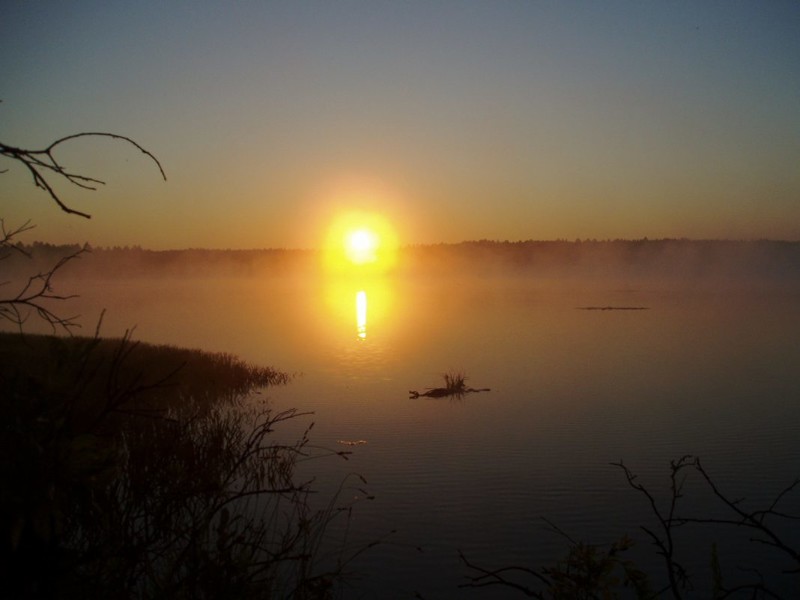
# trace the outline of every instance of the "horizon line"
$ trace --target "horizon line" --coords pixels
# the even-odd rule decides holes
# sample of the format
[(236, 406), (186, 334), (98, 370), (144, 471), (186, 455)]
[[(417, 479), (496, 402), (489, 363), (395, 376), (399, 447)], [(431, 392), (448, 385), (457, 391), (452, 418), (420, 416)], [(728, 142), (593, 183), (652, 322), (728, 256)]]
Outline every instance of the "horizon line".
[[(564, 238), (512, 240), (491, 239), (487, 238), (464, 240), (457, 242), (430, 242), (406, 244), (398, 247), (399, 251), (424, 248), (468, 245), (473, 244), (501, 245), (544, 244), (602, 244), (625, 243), (729, 243), (752, 244), (760, 243), (799, 244), (800, 239), (758, 238), (703, 238), (673, 237), (651, 238), (646, 236), (641, 238), (578, 238), (570, 239)], [(85, 247), (102, 251), (133, 250), (151, 252), (180, 252), (195, 251), (218, 252), (259, 252), (276, 251), (299, 252), (319, 252), (325, 249), (321, 247), (249, 247), (245, 248), (192, 246), (179, 248), (149, 248), (139, 244), (129, 245), (94, 245), (89, 242), (55, 243), (36, 240), (30, 243), (20, 243), (22, 247), (47, 246), (56, 248), (63, 247)]]

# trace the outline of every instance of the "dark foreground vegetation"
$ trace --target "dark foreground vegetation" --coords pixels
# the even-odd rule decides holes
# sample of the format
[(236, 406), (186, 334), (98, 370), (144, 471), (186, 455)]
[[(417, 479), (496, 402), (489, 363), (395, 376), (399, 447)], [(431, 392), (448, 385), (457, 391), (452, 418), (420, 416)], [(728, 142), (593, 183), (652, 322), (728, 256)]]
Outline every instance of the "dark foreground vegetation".
[[(634, 541), (627, 534), (609, 544), (591, 544), (574, 538), (549, 521), (548, 525), (568, 541), (567, 555), (550, 566), (505, 565), (491, 568), (476, 564), (461, 552), (460, 557), (469, 573), (465, 588), (510, 588), (527, 597), (556, 600), (607, 600), (617, 598), (635, 598), (639, 600), (705, 598), (714, 599), (797, 599), (800, 586), (800, 515), (797, 508), (797, 495), (800, 479), (796, 479), (767, 502), (759, 505), (729, 494), (714, 479), (698, 457), (687, 455), (670, 462), (668, 490), (665, 494), (644, 484), (624, 462), (612, 463), (621, 470), (628, 484), (649, 506), (652, 519), (640, 528), (656, 551), (661, 567), (644, 569), (630, 556)], [(686, 532), (694, 531), (694, 544), (700, 543), (707, 552), (708, 577), (701, 578), (686, 563)], [(711, 502), (703, 509), (698, 509), (697, 500), (705, 495)], [(698, 527), (704, 534), (697, 538)]]
[(272, 369), (252, 367), (228, 355), (133, 343), (129, 340), (0, 334), (0, 474), (3, 484), (0, 490), (0, 596), (15, 598), (219, 598), (326, 598), (334, 591), (340, 565), (336, 559), (322, 563), (319, 548), (325, 529), (338, 512), (332, 508), (314, 512), (309, 505), (310, 483), (295, 481), (294, 466), (310, 454), (306, 433), (278, 437), (283, 423), (301, 416), (293, 410), (276, 413), (254, 389), (287, 383), (288, 376)]
[[(23, 336), (30, 318), (47, 323), (54, 332), (70, 333), (79, 323), (59, 310), (59, 302), (73, 296), (55, 292), (52, 280), (66, 266), (89, 254), (87, 247), (26, 246), (17, 238), (34, 227), (28, 222), (8, 226), (0, 215), (0, 321), (20, 331), (0, 338), (0, 598), (330, 598), (342, 569), (341, 554), (326, 558), (320, 549), (327, 527), (337, 514), (349, 514), (347, 507), (336, 508), (335, 499), (317, 511), (309, 505), (310, 484), (295, 479), (295, 465), (310, 456), (307, 432), (285, 435), (284, 425), (302, 415), (293, 410), (277, 412), (251, 394), (255, 389), (288, 382), (287, 375), (270, 369), (251, 367), (228, 355), (133, 344), (128, 335), (117, 341), (93, 338)], [(152, 161), (166, 181), (164, 167), (152, 153), (129, 137), (103, 132), (82, 132), (57, 139), (41, 150), (0, 143), (0, 156), (31, 174), (33, 185), (43, 191), (63, 212), (85, 218), (91, 215), (66, 203), (52, 183), (56, 181), (94, 191), (104, 181), (67, 169), (57, 158), (57, 149), (79, 138), (113, 140), (134, 147)], [(129, 268), (113, 250), (105, 260), (106, 274)]]

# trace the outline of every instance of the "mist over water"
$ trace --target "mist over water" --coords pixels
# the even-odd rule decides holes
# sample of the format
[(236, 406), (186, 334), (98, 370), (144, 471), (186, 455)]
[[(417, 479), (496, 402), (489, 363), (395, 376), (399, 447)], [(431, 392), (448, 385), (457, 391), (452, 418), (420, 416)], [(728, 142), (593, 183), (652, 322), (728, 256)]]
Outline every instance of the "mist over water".
[[(114, 337), (135, 326), (135, 339), (233, 353), (249, 361), (298, 374), (290, 386), (266, 391), (274, 405), (314, 412), (313, 442), (339, 450), (342, 441), (363, 440), (348, 460), (309, 461), (300, 476), (316, 477), (324, 501), (351, 472), (362, 474), (374, 499), (356, 505), (347, 540), (354, 547), (380, 538), (384, 542), (355, 560), (354, 597), (410, 598), (503, 597), (497, 591), (458, 590), (467, 571), (456, 555), (459, 548), (475, 562), (493, 568), (511, 564), (542, 567), (565, 555), (566, 541), (543, 524), (546, 517), (576, 539), (608, 544), (626, 533), (638, 541), (633, 555), (656, 572), (660, 564), (638, 525), (653, 523), (644, 499), (628, 488), (620, 471), (608, 463), (623, 460), (656, 492), (666, 494), (669, 461), (685, 454), (699, 455), (720, 486), (733, 496), (764, 506), (800, 474), (797, 440), (800, 433), (800, 245), (789, 242), (670, 242), (482, 243), (404, 249), (395, 272), (376, 276), (324, 272), (312, 251), (150, 253), (138, 250), (94, 251), (59, 277), (58, 288), (81, 295), (62, 304), (67, 312), (81, 314), (85, 333), (91, 333), (105, 308), (101, 334)], [(679, 544), (701, 585), (707, 585), (710, 541), (727, 541), (724, 532), (681, 533)], [(492, 390), (458, 399), (409, 398), (409, 391), (439, 386), (447, 370), (464, 371), (471, 386)], [(734, 540), (719, 549), (726, 570), (754, 552)], [(712, 505), (700, 489), (689, 486), (686, 501), (700, 509)]]

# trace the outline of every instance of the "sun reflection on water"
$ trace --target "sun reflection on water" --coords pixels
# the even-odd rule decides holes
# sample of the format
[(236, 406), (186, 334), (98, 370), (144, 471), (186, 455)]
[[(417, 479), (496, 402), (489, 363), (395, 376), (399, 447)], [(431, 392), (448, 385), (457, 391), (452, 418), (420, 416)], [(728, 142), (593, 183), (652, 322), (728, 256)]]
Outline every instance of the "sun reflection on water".
[(366, 291), (361, 290), (356, 293), (356, 314), (357, 334), (360, 339), (366, 339), (367, 311), (367, 296)]
[(387, 342), (387, 338), (396, 330), (396, 302), (394, 286), (389, 279), (381, 277), (329, 278), (324, 285), (324, 295), (325, 301), (324, 316), (321, 321), (325, 323), (324, 330), (333, 336), (332, 340), (334, 344), (358, 342), (359, 347), (368, 341), (370, 348), (375, 349)]
[(324, 304), (316, 304), (316, 330), (313, 335), (319, 342), (318, 348), (326, 357), (325, 368), (334, 370), (345, 378), (375, 378), (376, 369), (382, 369), (388, 358), (395, 355), (399, 325), (404, 319), (398, 312), (395, 282), (388, 278), (359, 277), (345, 278), (328, 278), (323, 284), (319, 300), (324, 300)]

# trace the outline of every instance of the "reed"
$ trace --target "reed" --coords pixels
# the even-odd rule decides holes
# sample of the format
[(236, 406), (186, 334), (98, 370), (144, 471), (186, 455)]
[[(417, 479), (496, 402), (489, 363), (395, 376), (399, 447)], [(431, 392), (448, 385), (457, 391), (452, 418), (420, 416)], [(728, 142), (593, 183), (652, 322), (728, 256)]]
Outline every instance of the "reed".
[(459, 371), (449, 371), (442, 374), (445, 382), (445, 388), (450, 392), (455, 393), (464, 392), (466, 389), (466, 382), (467, 378), (463, 372)]

